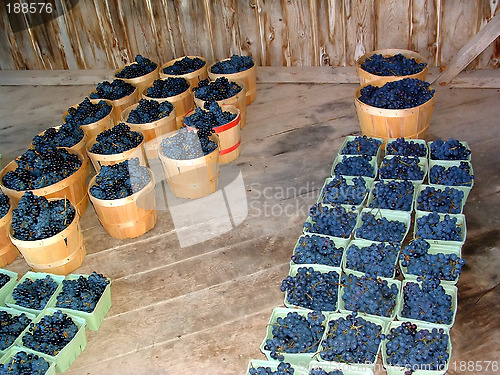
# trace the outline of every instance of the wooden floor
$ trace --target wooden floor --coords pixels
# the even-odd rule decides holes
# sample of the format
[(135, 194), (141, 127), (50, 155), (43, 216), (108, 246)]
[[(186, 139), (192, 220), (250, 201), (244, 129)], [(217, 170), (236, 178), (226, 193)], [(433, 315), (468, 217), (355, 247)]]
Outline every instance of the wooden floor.
[[(290, 256), (310, 206), (314, 203), (324, 180), (328, 176), (333, 159), (345, 136), (360, 133), (352, 97), (357, 86), (352, 84), (259, 84), (257, 100), (248, 108), (248, 124), (242, 132), (241, 156), (226, 173), (236, 177), (240, 171), (246, 191), (238, 207), (249, 207), (246, 219), (234, 229), (200, 243), (181, 248), (172, 216), (168, 209), (160, 211), (156, 227), (144, 236), (131, 240), (117, 240), (110, 237), (100, 225), (91, 205), (83, 216), (82, 225), (88, 254), (78, 272), (89, 273), (95, 270), (113, 279), (112, 290), (113, 305), (99, 331), (87, 333), (88, 346), (67, 373), (72, 375), (133, 374), (218, 374), (243, 374), (250, 358), (264, 358), (259, 349), (271, 311), (282, 304), (281, 280), (288, 274)], [(470, 143), (476, 181), (465, 208), (467, 223), (467, 241), (463, 249), (467, 264), (460, 279), (458, 315), (452, 333), (453, 350), (449, 374), (470, 374), (475, 372), (459, 370), (464, 361), (498, 361), (500, 357), (500, 290), (499, 286), (500, 246), (499, 194), (500, 96), (497, 89), (438, 89), (428, 140), (453, 137)], [(80, 102), (93, 86), (11, 87), (0, 87), (0, 149), (3, 165), (25, 151), (33, 136), (50, 126), (58, 125), (62, 113), (71, 105)], [(189, 228), (187, 224), (177, 230), (192, 231), (193, 237), (205, 235), (207, 226)], [(29, 269), (21, 258), (7, 268), (23, 274)], [(216, 223), (208, 232), (218, 230)]]

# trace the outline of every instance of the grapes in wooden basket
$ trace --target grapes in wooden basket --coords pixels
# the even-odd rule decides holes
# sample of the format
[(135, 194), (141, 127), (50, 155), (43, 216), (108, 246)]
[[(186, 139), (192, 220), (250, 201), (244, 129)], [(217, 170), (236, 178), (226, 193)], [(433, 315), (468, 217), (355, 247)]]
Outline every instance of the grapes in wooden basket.
[(423, 62), (419, 63), (415, 58), (407, 57), (400, 53), (390, 56), (384, 56), (381, 54), (374, 54), (366, 58), (364, 63), (360, 64), (362, 69), (372, 74), (380, 76), (401, 76), (417, 74), (425, 68), (427, 64)]
[(119, 124), (110, 129), (104, 131), (97, 135), (95, 144), (90, 148), (90, 152), (97, 154), (105, 155), (118, 154), (132, 149), (140, 145), (144, 138), (143, 135), (138, 132), (130, 130), (130, 127), (124, 123), (119, 123)]
[(216, 143), (209, 138), (209, 134), (214, 130), (196, 131), (191, 131), (184, 127), (178, 131), (176, 135), (166, 138), (161, 142), (160, 147), (162, 154), (169, 158), (177, 160), (187, 160), (202, 157), (211, 153), (218, 147)]
[(228, 59), (216, 62), (211, 68), (211, 72), (217, 74), (232, 74), (244, 71), (254, 66), (254, 63), (251, 56), (242, 56), (234, 54)]
[(93, 92), (88, 96), (92, 99), (99, 99), (118, 100), (125, 97), (130, 95), (137, 89), (132, 85), (120, 79), (116, 79), (111, 82), (107, 81), (104, 81), (98, 84), (94, 92)]
[(0, 193), (0, 219), (4, 217), (8, 212), (10, 208), (10, 200), (8, 196), (2, 193)]
[(141, 99), (139, 103), (135, 109), (131, 110), (128, 116), (126, 122), (134, 124), (144, 124), (153, 122), (161, 119), (170, 115), (174, 108), (174, 106), (169, 101), (160, 102), (153, 100)]
[(158, 65), (147, 58), (146, 58), (141, 55), (137, 55), (133, 63), (125, 66), (125, 67), (115, 74), (115, 77), (120, 78), (131, 79), (143, 76), (155, 70)]
[(173, 64), (168, 66), (163, 69), (163, 73), (171, 75), (181, 75), (191, 73), (202, 68), (206, 63), (198, 57), (191, 58), (186, 56), (180, 60), (175, 61)]
[(112, 110), (112, 106), (107, 103), (106, 101), (102, 100), (95, 104), (90, 101), (89, 98), (85, 98), (84, 100), (75, 107), (71, 107), (68, 109), (68, 113), (65, 117), (65, 122), (78, 125), (86, 125), (94, 123), (100, 120), (109, 115)]
[(234, 82), (229, 82), (226, 77), (220, 77), (211, 82), (207, 79), (200, 81), (197, 87), (193, 88), (193, 91), (196, 98), (206, 101), (210, 100), (214, 101), (218, 101), (230, 98), (234, 96), (239, 93), (243, 89), (239, 85)]

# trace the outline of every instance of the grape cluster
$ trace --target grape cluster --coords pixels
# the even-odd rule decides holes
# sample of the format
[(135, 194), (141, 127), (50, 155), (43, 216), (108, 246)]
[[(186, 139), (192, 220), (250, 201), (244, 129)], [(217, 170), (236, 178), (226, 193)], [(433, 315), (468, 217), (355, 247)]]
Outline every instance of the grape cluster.
[(447, 352), (449, 337), (442, 328), (422, 329), (418, 329), (416, 324), (408, 322), (404, 322), (399, 326), (391, 329), (386, 336), (386, 345), (387, 363), (392, 366), (403, 367), (409, 369), (406, 373), (410, 374), (419, 368), (427, 370), (444, 370), (446, 363), (449, 358), (449, 353)]
[(90, 152), (103, 155), (108, 155), (121, 153), (132, 149), (138, 146), (143, 140), (143, 135), (135, 131), (131, 131), (129, 126), (124, 123), (120, 123), (112, 128), (104, 131), (97, 135), (96, 139), (96, 143), (92, 145)]
[(391, 158), (384, 158), (379, 169), (379, 175), (381, 179), (389, 179), (412, 180), (423, 180), (425, 173), (423, 169), (419, 164), (419, 159), (415, 157), (399, 156), (394, 156)]
[(33, 149), (29, 149), (22, 155), (16, 159), (17, 167), (15, 170), (7, 172), (2, 179), (3, 185), (8, 188), (18, 191), (38, 189), (54, 184), (68, 177), (78, 170), (81, 166), (82, 162), (76, 154), (70, 154), (67, 150), (50, 145), (44, 144), (39, 144)]
[(356, 235), (357, 237), (373, 241), (384, 242), (403, 242), (406, 232), (406, 225), (404, 222), (396, 220), (389, 220), (385, 217), (378, 218), (374, 215), (368, 212), (363, 212), (361, 217), (362, 221), (362, 225), (356, 229)]
[(8, 275), (0, 271), (0, 289), (6, 284), (10, 281), (11, 277)]
[(294, 370), (289, 363), (284, 362), (280, 362), (278, 365), (276, 370), (274, 372), (270, 367), (266, 367), (260, 366), (255, 368), (253, 367), (249, 369), (249, 371), (250, 375), (288, 375), (286, 374), (292, 375), (294, 374)]
[(382, 243), (374, 243), (368, 246), (362, 247), (357, 246), (354, 242), (348, 248), (346, 252), (346, 267), (352, 270), (365, 273), (370, 273), (378, 276), (390, 278), (393, 277), (396, 262), (399, 254), (400, 248), (400, 244)]
[(335, 243), (331, 238), (308, 234), (300, 237), (294, 253), (291, 258), (292, 261), (297, 264), (320, 264), (335, 267), (340, 267), (341, 259), (343, 254), (344, 248), (340, 247), (336, 247)]
[(440, 139), (435, 141), (430, 144), (430, 158), (434, 160), (467, 160), (471, 153), (469, 149), (459, 141), (455, 139), (451, 138), (448, 141)]
[(246, 70), (254, 66), (254, 62), (250, 56), (242, 56), (234, 54), (228, 59), (221, 61), (216, 62), (211, 68), (211, 72), (215, 74), (231, 74), (241, 72)]
[(177, 160), (187, 160), (202, 157), (211, 153), (217, 148), (217, 144), (209, 138), (208, 134), (198, 131), (191, 131), (184, 127), (178, 130), (177, 135), (163, 139), (160, 145), (161, 151), (166, 157)]
[(431, 278), (427, 278), (421, 279), (420, 277), (416, 280), (421, 281), (420, 285), (414, 282), (408, 282), (403, 288), (403, 307), (401, 315), (404, 318), (420, 320), (432, 323), (443, 324), (451, 324), (453, 318), (452, 301), (452, 296), (446, 293), (445, 289), (440, 284), (439, 279)]
[(193, 91), (196, 98), (206, 101), (210, 100), (213, 101), (218, 101), (230, 98), (238, 94), (242, 89), (239, 85), (234, 82), (229, 82), (226, 77), (220, 77), (211, 82), (207, 79), (200, 81), (197, 87), (193, 88)]
[(381, 181), (376, 183), (372, 192), (373, 196), (373, 200), (369, 203), (368, 208), (374, 208), (396, 210), (407, 211), (411, 211), (412, 207), (414, 190), (414, 186), (411, 182), (406, 180), (402, 181), (396, 181), (390, 180), (388, 181)]
[(107, 81), (100, 82), (97, 86), (95, 92), (93, 92), (88, 96), (92, 99), (99, 99), (118, 100), (127, 96), (133, 93), (136, 89), (134, 86), (120, 79), (116, 79), (111, 82)]
[(51, 276), (48, 275), (43, 278), (31, 280), (30, 278), (25, 278), (23, 282), (17, 285), (12, 292), (12, 297), (14, 300), (16, 305), (36, 310), (43, 310), (56, 290), (58, 285)]
[(443, 253), (431, 254), (428, 251), (431, 245), (426, 241), (420, 238), (412, 241), (403, 250), (400, 256), (400, 263), (402, 267), (407, 267), (407, 272), (413, 275), (422, 276), (426, 278), (436, 278), (440, 280), (451, 281), (457, 280), (466, 262), (465, 259), (459, 257), (455, 254), (447, 254)]
[(462, 229), (459, 223), (457, 225), (457, 217), (450, 217), (447, 213), (442, 220), (437, 212), (432, 212), (416, 219), (416, 225), (417, 229), (416, 233), (416, 237), (420, 237), (424, 239), (428, 239), (452, 241), (461, 241), (462, 237)]
[(371, 156), (361, 155), (363, 156), (343, 156), (341, 161), (335, 166), (334, 171), (335, 175), (362, 176), (370, 177), (375, 178), (375, 172), (374, 168), (371, 163)]
[(313, 267), (299, 267), (295, 276), (287, 276), (282, 282), (281, 291), (287, 292), (287, 302), (293, 305), (314, 310), (329, 311), (335, 311), (337, 307), (339, 275), (336, 271), (331, 271), (323, 273), (314, 269)]
[(7, 363), (3, 364), (0, 364), (0, 375), (44, 375), (48, 370), (51, 364), (42, 357), (32, 353), (28, 353), (22, 350), (20, 350), (10, 357)]
[(419, 143), (412, 140), (406, 140), (402, 137), (387, 144), (386, 149), (386, 155), (412, 156), (415, 157), (427, 157), (427, 150), (425, 144)]
[(417, 74), (425, 68), (427, 64), (423, 62), (419, 63), (415, 58), (409, 58), (400, 53), (390, 56), (384, 56), (381, 54), (374, 54), (366, 58), (365, 62), (361, 64), (362, 69), (372, 74), (382, 76), (401, 76)]
[(457, 214), (461, 213), (462, 203), (464, 196), (464, 192), (460, 190), (449, 187), (442, 189), (436, 188), (432, 186), (428, 186), (420, 192), (417, 198), (417, 208), (418, 210), (452, 214)]
[(4, 350), (10, 347), (22, 332), (30, 323), (31, 319), (27, 317), (24, 313), (17, 315), (12, 315), (5, 311), (0, 311), (0, 350)]
[(25, 241), (31, 241), (40, 240), (51, 237), (60, 232), (70, 225), (75, 217), (75, 210), (68, 199), (60, 199), (48, 201), (44, 196), (36, 196), (30, 190), (23, 195), (18, 204), (17, 208), (13, 210), (12, 225), (14, 238)]
[(380, 87), (369, 85), (361, 88), (359, 100), (364, 103), (374, 107), (389, 109), (402, 109), (416, 107), (430, 100), (434, 94), (434, 90), (429, 88), (430, 84), (427, 82), (411, 78), (405, 78), (405, 79), (389, 82)]
[(8, 196), (0, 192), (0, 219), (4, 217), (8, 212), (10, 208), (10, 200)]
[(470, 163), (465, 162), (460, 162), (460, 166), (455, 166), (447, 167), (440, 165), (433, 165), (429, 172), (429, 179), (430, 183), (435, 184), (445, 185), (452, 186), (471, 186), (475, 177), (471, 173)]
[(138, 158), (134, 158), (115, 164), (102, 166), (100, 171), (95, 180), (95, 184), (90, 188), (90, 192), (96, 199), (110, 200), (124, 198), (140, 191), (151, 181), (151, 177), (147, 167), (140, 165)]
[(308, 375), (344, 375), (344, 374), (341, 370), (337, 370), (327, 371), (321, 368), (312, 368)]
[(63, 287), (57, 298), (56, 308), (66, 308), (90, 313), (93, 312), (97, 303), (100, 299), (109, 282), (103, 275), (94, 271), (92, 274), (87, 277), (81, 275), (75, 280), (63, 280)]
[(155, 80), (152, 87), (151, 85), (147, 90), (147, 96), (151, 98), (156, 98), (158, 99), (172, 97), (180, 94), (184, 92), (189, 89), (189, 84), (187, 80), (183, 78), (179, 77), (167, 77), (169, 78)]
[(320, 356), (323, 360), (341, 363), (358, 364), (364, 364), (373, 363), (376, 359), (381, 341), (385, 337), (382, 333), (382, 326), (366, 320), (358, 316), (355, 311), (350, 315), (329, 321), (327, 327), (327, 332), (321, 343), (321, 347)]
[(67, 123), (61, 125), (58, 129), (52, 128), (48, 128), (42, 135), (38, 135), (34, 137), (33, 142), (32, 140), (33, 145), (43, 144), (44, 143), (53, 145), (56, 147), (71, 147), (75, 145), (82, 140), (84, 136), (84, 132), (79, 126), (79, 125), (73, 122)]
[(68, 108), (68, 113), (65, 117), (65, 122), (78, 125), (86, 125), (94, 123), (100, 120), (108, 115), (112, 110), (112, 106), (107, 103), (103, 100), (100, 100), (98, 103), (94, 104), (86, 97), (82, 102), (78, 104), (76, 108), (72, 107)]
[(380, 147), (382, 143), (381, 141), (364, 135), (362, 136), (358, 136), (353, 140), (347, 142), (345, 146), (340, 153), (344, 155), (359, 155), (376, 156)]
[(186, 126), (192, 127), (201, 130), (207, 128), (210, 130), (226, 124), (232, 121), (236, 118), (237, 114), (227, 111), (223, 111), (217, 102), (213, 101), (207, 101), (204, 105), (204, 109), (200, 108), (196, 108), (195, 112), (189, 116), (184, 118), (184, 122)]
[(22, 340), (23, 346), (52, 356), (56, 356), (73, 338), (78, 333), (78, 327), (71, 318), (71, 317), (57, 309), (57, 312), (43, 316), (38, 323), (31, 323), (28, 331), (23, 335)]
[(180, 60), (175, 61), (172, 65), (168, 66), (163, 69), (163, 73), (171, 75), (181, 75), (190, 73), (200, 69), (205, 65), (204, 61), (197, 57), (191, 58), (186, 56)]
[(359, 312), (386, 317), (390, 317), (395, 310), (399, 290), (396, 284), (389, 284), (388, 281), (377, 277), (369, 273), (359, 277), (352, 274), (346, 274), (341, 277), (341, 283), (343, 292), (342, 299), (346, 310)]
[(138, 104), (136, 108), (131, 111), (128, 116), (126, 122), (134, 124), (142, 124), (149, 123), (153, 122), (170, 115), (174, 108), (174, 106), (169, 101), (160, 102), (153, 100), (141, 99)]
[(279, 361), (284, 361), (283, 353), (315, 353), (317, 350), (325, 329), (324, 325), (325, 317), (320, 311), (311, 311), (305, 316), (301, 315), (296, 312), (289, 312), (284, 318), (278, 317), (276, 321), (272, 326), (272, 333), (273, 339), (266, 339), (265, 350), (271, 351), (270, 356)]
[(345, 208), (340, 205), (335, 205), (331, 207), (325, 206), (321, 204), (315, 204), (310, 208), (309, 216), (313, 223), (307, 222), (304, 225), (304, 229), (309, 232), (328, 235), (343, 238), (349, 238), (353, 230), (356, 223), (357, 213), (352, 211), (348, 212)]
[(135, 62), (131, 64), (126, 66), (114, 75), (119, 78), (131, 79), (143, 76), (155, 70), (158, 65), (147, 58), (146, 58), (141, 55), (137, 55), (134, 60)]
[(335, 204), (358, 205), (362, 203), (368, 192), (365, 179), (362, 177), (357, 177), (352, 179), (353, 185), (348, 184), (345, 178), (340, 175), (338, 175), (331, 180), (324, 188), (322, 194), (322, 204)]

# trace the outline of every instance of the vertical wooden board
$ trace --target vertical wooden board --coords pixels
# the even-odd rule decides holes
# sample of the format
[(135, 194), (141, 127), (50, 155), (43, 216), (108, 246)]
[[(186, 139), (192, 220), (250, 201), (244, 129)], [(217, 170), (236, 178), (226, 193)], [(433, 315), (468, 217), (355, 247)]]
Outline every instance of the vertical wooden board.
[(357, 58), (375, 49), (375, 18), (373, 1), (369, 0), (344, 0), (346, 22), (345, 26), (346, 34), (346, 57), (347, 65), (354, 65)]
[(288, 44), (288, 38), (286, 21), (283, 13), (281, 1), (269, 0), (257, 0), (259, 20), (259, 29), (263, 52), (263, 65), (280, 66), (291, 66), (290, 52)]
[(237, 25), (238, 21), (236, 0), (228, 0), (214, 1), (206, 0), (204, 1), (207, 17), (207, 21), (209, 28), (214, 51), (214, 56), (217, 61), (229, 57), (233, 54), (241, 54), (239, 30)]
[(239, 45), (242, 54), (252, 56), (253, 60), (256, 65), (263, 65), (262, 56), (261, 39), (259, 29), (259, 22), (257, 0), (250, 0), (248, 1), (238, 0), (236, 9), (237, 13), (238, 23), (237, 25), (240, 38)]
[(4, 30), (0, 34), (0, 45), (3, 46), (4, 50), (2, 54), (0, 54), (0, 69), (4, 70), (17, 68), (16, 63), (15, 57), (18, 52), (15, 46), (11, 41), (11, 36), (12, 34), (6, 12), (0, 9), (0, 30)]
[(344, 19), (345, 21), (344, 8), (342, 2), (334, 0), (310, 0), (310, 4), (316, 4), (315, 9), (315, 14), (311, 13), (311, 17), (316, 20), (313, 25), (317, 38), (318, 51), (319, 51), (318, 65), (342, 66), (346, 66)]
[(455, 55), (477, 32), (476, 26), (477, 14), (479, 10), (477, 6), (477, 2), (468, 0), (441, 0), (441, 20), (439, 34), (439, 40), (440, 50), (438, 50), (438, 66), (446, 66), (450, 62)]
[(377, 0), (375, 3), (375, 17), (376, 15), (375, 34), (376, 38), (375, 43), (375, 49), (385, 49), (390, 48), (409, 49), (410, 22), (409, 18), (411, 14), (410, 7), (410, 0)]
[(286, 40), (283, 41), (286, 43), (286, 52), (289, 57), (290, 65), (287, 60), (287, 65), (296, 66), (312, 66), (317, 65), (316, 58), (316, 34), (311, 26), (312, 22), (311, 10), (306, 0), (300, 1), (286, 0), (282, 0), (283, 16), (287, 26), (285, 30)]
[(437, 64), (436, 56), (437, 48), (437, 0), (411, 0), (410, 38), (409, 45), (410, 50), (416, 51), (426, 59), (429, 66), (436, 66)]
[[(497, 40), (487, 47), (469, 66), (480, 69), (486, 69), (490, 68), (497, 69), (500, 67), (500, 38), (497, 38)], [(488, 22), (498, 11), (500, 7), (498, 0), (482, 0), (479, 13), (478, 11), (478, 20), (477, 30), (478, 30), (485, 26)]]
[(149, 0), (153, 9), (153, 14), (158, 18), (159, 30), (157, 30), (160, 35), (158, 39), (159, 43), (159, 54), (160, 64), (163, 64), (173, 59), (186, 55), (186, 50), (177, 15), (176, 2), (169, 0), (153, 1)]

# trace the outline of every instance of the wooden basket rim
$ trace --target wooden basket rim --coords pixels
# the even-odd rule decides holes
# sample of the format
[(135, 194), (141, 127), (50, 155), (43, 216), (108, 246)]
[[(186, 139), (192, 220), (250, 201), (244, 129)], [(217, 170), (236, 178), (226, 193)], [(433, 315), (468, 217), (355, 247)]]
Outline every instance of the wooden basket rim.
[[(158, 126), (159, 122), (163, 122), (167, 119), (176, 119), (175, 105), (169, 115), (161, 118), (152, 122), (136, 124), (134, 123), (130, 123), (125, 120), (127, 118), (131, 111), (135, 109), (140, 103), (135, 103), (123, 110), (121, 114), (121, 122), (127, 124), (130, 128), (132, 124), (132, 126), (137, 127), (141, 127), (142, 130), (149, 130), (154, 128)], [(146, 100), (152, 100), (151, 98)]]
[[(132, 85), (134, 88), (133, 92), (128, 95), (118, 99), (114, 100), (107, 99), (101, 98), (93, 99), (96, 100), (106, 100), (112, 103), (113, 105), (112, 111), (113, 110), (115, 110), (115, 107), (118, 107), (124, 103), (125, 103), (132, 97), (136, 97), (138, 92), (138, 90), (136, 86)], [(90, 94), (97, 92), (94, 90), (90, 92), (90, 93), (88, 97), (92, 100), (90, 97)]]
[[(218, 134), (212, 134), (209, 138), (217, 143), (217, 148), (209, 154), (204, 156), (192, 159), (185, 159), (181, 160), (175, 159), (170, 158), (164, 155), (160, 147), (158, 153), (160, 159), (170, 163), (174, 163), (179, 166), (193, 166), (202, 164), (206, 164), (208, 159), (212, 158), (214, 155), (214, 153), (220, 153), (220, 142)], [(159, 145), (164, 139), (169, 138), (174, 136), (178, 133), (178, 129), (177, 131), (170, 133), (164, 137), (159, 140)]]
[(242, 71), (234, 73), (214, 73), (211, 71), (213, 66), (218, 62), (226, 61), (231, 59), (231, 57), (226, 58), (221, 60), (218, 60), (214, 62), (208, 66), (207, 71), (209, 73), (209, 77), (211, 75), (218, 78), (219, 77), (224, 76), (229, 77), (233, 77), (237, 79), (239, 79), (235, 77), (239, 77), (243, 75), (248, 75), (248, 73), (256, 71), (256, 66), (255, 61), (253, 65), (253, 66)]
[[(97, 121), (92, 123), (79, 125), (81, 127), (88, 127), (99, 123), (104, 120), (108, 118), (108, 116), (111, 117), (115, 108), (115, 106), (111, 100), (105, 99), (93, 99), (88, 96), (87, 97), (92, 104), (98, 104), (101, 100), (106, 102), (107, 104), (111, 106), (111, 109), (109, 113), (104, 117)], [(69, 108), (73, 108), (76, 109), (81, 102), (71, 106), (63, 113), (62, 118), (62, 122), (65, 123), (65, 117), (70, 114), (69, 113)]]
[(113, 78), (115, 79), (119, 79), (123, 80), (128, 83), (133, 84), (141, 83), (141, 81), (147, 80), (146, 78), (150, 79), (150, 76), (154, 76), (159, 70), (159, 63), (152, 61), (152, 62), (156, 64), (156, 68), (150, 72), (141, 76), (140, 76), (133, 78), (120, 78), (116, 76), (117, 73), (122, 71), (125, 67), (133, 65), (138, 63), (134, 61), (121, 67), (122, 68), (116, 69), (113, 73)]
[[(186, 55), (170, 60), (162, 65), (160, 68), (160, 74), (162, 74), (166, 76), (167, 77), (180, 77), (184, 78), (188, 75), (190, 75), (198, 72), (204, 70), (202, 69), (207, 68), (207, 61), (204, 57), (200, 56), (190, 55)], [(205, 62), (205, 64), (200, 68), (192, 72), (186, 73), (179, 75), (171, 75), (173, 74), (164, 73), (164, 69), (172, 65), (177, 61), (181, 60), (186, 57), (187, 57), (191, 59), (198, 58)]]
[[(145, 137), (143, 133), (139, 131), (135, 130), (130, 130), (136, 132), (140, 134), (142, 138), (141, 142), (135, 147), (131, 149), (123, 151), (124, 152), (113, 154), (98, 154), (90, 151), (93, 145), (97, 143), (97, 139), (96, 141), (97, 136), (92, 138), (86, 145), (86, 150), (89, 155), (94, 155), (100, 160), (106, 160), (113, 161), (119, 159), (125, 154), (131, 154), (141, 147), (143, 147), (145, 142)], [(102, 132), (98, 134), (98, 135), (102, 133)]]
[(418, 62), (426, 64), (425, 68), (418, 72), (414, 74), (420, 73), (426, 69), (427, 69), (428, 64), (426, 60), (422, 55), (415, 51), (403, 49), (379, 49), (381, 50), (376, 50), (366, 53), (358, 58), (356, 61), (356, 66), (363, 70), (365, 72), (373, 75), (379, 77), (388, 77), (386, 76), (382, 76), (374, 74), (362, 69), (361, 64), (365, 62), (366, 58), (367, 58), (376, 54), (381, 54), (384, 56), (392, 56), (400, 53), (406, 57), (414, 58)]
[[(224, 131), (231, 129), (236, 126), (237, 126), (241, 119), (241, 112), (236, 106), (227, 104), (223, 104), (219, 106), (224, 110), (228, 111), (236, 115), (235, 119), (234, 119), (227, 123), (214, 128), (216, 135)], [(195, 111), (195, 109), (191, 109), (184, 117), (188, 117), (192, 115)], [(183, 123), (189, 130), (196, 130), (191, 127), (186, 125), (183, 119)], [(201, 107), (197, 107), (204, 111), (208, 111)]]
[[(142, 98), (150, 100), (159, 101), (175, 101), (184, 99), (184, 97), (190, 95), (192, 92), (192, 88), (189, 80), (184, 77), (181, 77), (173, 76), (175, 78), (181, 78), (185, 80), (188, 85), (188, 88), (184, 91), (176, 95), (168, 97), (162, 98), (155, 98), (147, 96), (147, 90), (152, 87), (153, 87), (154, 83), (156, 80), (152, 82), (149, 86), (144, 89), (141, 94)], [(172, 78), (172, 76), (170, 76), (163, 78), (159, 78), (158, 80), (164, 81), (170, 78)]]
[[(238, 95), (243, 94), (242, 96), (246, 98), (247, 89), (247, 85), (241, 80), (237, 79), (228, 79), (229, 82), (233, 82), (242, 87), (242, 90), (241, 90), (236, 94), (228, 98), (216, 101), (219, 105), (220, 105), (224, 104), (224, 101), (235, 98), (237, 102), (239, 100)], [(203, 107), (203, 105), (198, 105), (198, 101), (203, 103), (207, 101), (196, 97), (195, 93), (193, 92), (194, 103), (199, 107)], [(246, 105), (246, 101), (245, 102), (245, 107)]]

